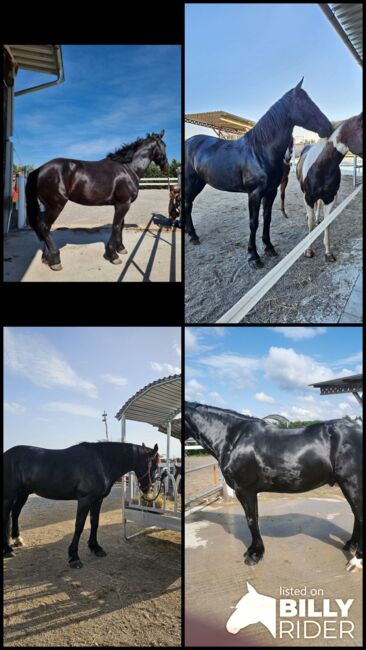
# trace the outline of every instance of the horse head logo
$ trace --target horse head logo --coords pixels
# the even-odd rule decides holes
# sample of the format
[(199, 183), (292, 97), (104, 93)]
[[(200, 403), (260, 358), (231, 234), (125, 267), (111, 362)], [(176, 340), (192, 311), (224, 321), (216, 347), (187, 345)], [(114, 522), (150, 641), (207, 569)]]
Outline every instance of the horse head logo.
[(228, 620), (226, 626), (227, 631), (233, 634), (237, 634), (242, 629), (252, 624), (261, 623), (265, 625), (275, 639), (276, 637), (276, 599), (260, 594), (247, 582), (247, 587), (248, 591), (236, 605), (235, 610)]

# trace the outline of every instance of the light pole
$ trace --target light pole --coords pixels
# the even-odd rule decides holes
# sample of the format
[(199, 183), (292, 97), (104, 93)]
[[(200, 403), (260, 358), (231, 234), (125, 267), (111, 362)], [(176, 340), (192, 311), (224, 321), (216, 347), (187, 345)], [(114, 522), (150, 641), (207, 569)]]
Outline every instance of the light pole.
[(107, 418), (107, 414), (104, 410), (104, 413), (102, 415), (102, 420), (105, 424), (106, 431), (106, 435), (107, 441), (109, 441), (108, 436)]

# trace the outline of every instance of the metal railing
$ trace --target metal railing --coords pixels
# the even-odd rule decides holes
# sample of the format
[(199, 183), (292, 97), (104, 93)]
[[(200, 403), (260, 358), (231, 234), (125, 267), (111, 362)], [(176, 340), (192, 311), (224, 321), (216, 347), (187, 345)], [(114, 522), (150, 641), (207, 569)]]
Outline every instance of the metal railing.
[(169, 187), (169, 185), (174, 184), (178, 182), (178, 178), (157, 177), (154, 177), (150, 178), (141, 178), (139, 184), (140, 187), (148, 186), (150, 185), (154, 187), (161, 185), (165, 187), (165, 186)]
[[(205, 498), (217, 492), (221, 492), (224, 488), (225, 482), (223, 478), (219, 467), (217, 462), (212, 463), (208, 463), (191, 468), (185, 470), (185, 474), (192, 473), (209, 467), (213, 467), (214, 479), (214, 486), (188, 499), (184, 501), (185, 508), (194, 502)], [(191, 513), (189, 509), (185, 513), (186, 516)]]

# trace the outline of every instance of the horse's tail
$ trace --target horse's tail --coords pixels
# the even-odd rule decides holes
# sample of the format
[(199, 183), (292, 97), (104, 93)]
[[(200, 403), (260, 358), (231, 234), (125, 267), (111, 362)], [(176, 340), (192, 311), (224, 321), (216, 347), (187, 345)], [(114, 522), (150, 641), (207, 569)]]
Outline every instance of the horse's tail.
[(27, 217), (29, 225), (34, 229), (39, 239), (43, 239), (41, 235), (41, 221), (39, 213), (39, 206), (37, 198), (38, 192), (38, 175), (40, 170), (36, 169), (29, 174), (28, 179), (26, 185), (26, 195)]

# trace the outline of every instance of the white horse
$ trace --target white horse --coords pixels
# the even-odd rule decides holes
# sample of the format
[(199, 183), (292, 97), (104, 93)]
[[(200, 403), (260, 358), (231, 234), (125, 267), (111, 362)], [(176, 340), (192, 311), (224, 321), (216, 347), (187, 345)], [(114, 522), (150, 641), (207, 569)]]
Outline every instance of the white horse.
[(276, 638), (276, 600), (275, 598), (259, 594), (247, 581), (247, 587), (248, 591), (238, 602), (233, 613), (228, 620), (226, 626), (227, 631), (233, 634), (237, 634), (242, 629), (252, 624), (261, 623), (266, 626), (274, 638)]

